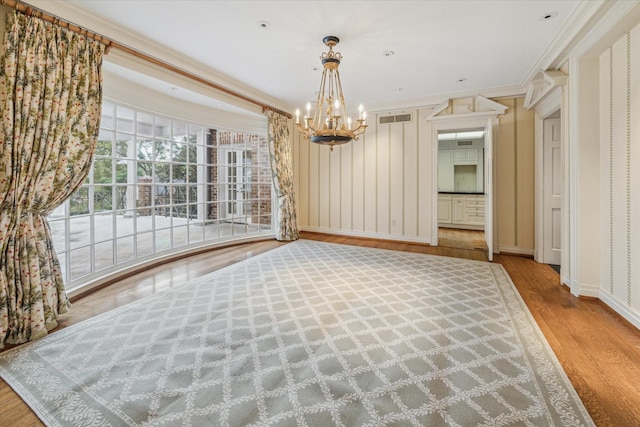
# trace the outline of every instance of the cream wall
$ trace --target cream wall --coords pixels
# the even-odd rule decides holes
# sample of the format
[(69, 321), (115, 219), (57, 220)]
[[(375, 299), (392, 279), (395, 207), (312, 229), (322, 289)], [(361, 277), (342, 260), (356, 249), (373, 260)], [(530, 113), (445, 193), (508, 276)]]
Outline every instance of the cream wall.
[(501, 98), (493, 100), (508, 107), (506, 113), (499, 117), (497, 141), (494, 151), (495, 174), (494, 181), (496, 198), (495, 221), (497, 232), (497, 247), (499, 252), (533, 255), (534, 247), (534, 216), (535, 212), (534, 199), (534, 150), (535, 146), (534, 129), (534, 111), (525, 109), (523, 105), (524, 97), (515, 98)]
[(599, 58), (600, 118), (599, 168), (600, 174), (600, 203), (602, 244), (600, 251), (601, 269), (598, 296), (640, 328), (640, 124), (637, 119), (640, 114), (640, 25), (638, 25), (602, 53)]
[[(301, 139), (297, 130), (293, 135), (295, 176), (299, 226), (304, 230), (367, 237), (429, 243), (433, 242), (432, 227), (432, 202), (436, 187), (432, 175), (434, 146), (431, 123), (426, 119), (434, 107), (370, 113), (369, 127), (360, 140), (336, 147), (332, 153), (328, 147), (320, 146)], [(494, 180), (497, 211), (494, 216), (494, 222), (497, 226), (497, 248), (501, 251), (533, 255), (534, 211), (534, 188), (533, 184), (534, 162), (534, 134), (533, 113), (522, 108), (523, 98), (505, 98), (495, 100), (509, 107), (505, 115), (499, 117), (498, 134), (495, 151)], [(379, 115), (413, 113), (412, 121), (408, 123), (377, 125)]]
[(397, 111), (393, 113), (412, 113), (412, 121), (398, 124), (377, 125), (379, 114), (386, 115), (390, 112), (368, 114), (369, 127), (359, 140), (337, 147), (331, 152), (328, 147), (310, 143), (300, 137), (298, 132), (294, 131), (294, 166), (299, 224), (302, 229), (306, 230), (367, 237), (382, 238), (431, 243), (431, 201), (434, 186), (430, 170), (433, 162), (432, 154), (431, 129), (425, 118), (433, 109), (427, 108)]

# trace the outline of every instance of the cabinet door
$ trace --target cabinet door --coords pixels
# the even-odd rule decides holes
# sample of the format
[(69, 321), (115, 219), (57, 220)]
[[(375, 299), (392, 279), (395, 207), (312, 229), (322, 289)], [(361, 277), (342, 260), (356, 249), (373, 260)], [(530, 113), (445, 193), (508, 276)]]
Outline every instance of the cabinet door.
[(470, 195), (466, 196), (465, 203), (465, 223), (468, 225), (484, 225), (484, 196), (476, 195)]
[(463, 198), (453, 198), (453, 223), (465, 223), (465, 204)]
[(476, 148), (465, 149), (465, 160), (470, 161), (477, 162), (478, 158), (478, 149)]
[(443, 199), (441, 195), (438, 199), (438, 223), (451, 223), (452, 221), (451, 213), (452, 209), (452, 203), (450, 197)]
[(467, 148), (465, 149), (455, 149), (453, 155), (453, 161), (454, 165), (476, 165), (478, 161), (478, 148)]
[(438, 191), (449, 192), (454, 191), (454, 180), (453, 159), (452, 154), (453, 150), (439, 150), (438, 155)]

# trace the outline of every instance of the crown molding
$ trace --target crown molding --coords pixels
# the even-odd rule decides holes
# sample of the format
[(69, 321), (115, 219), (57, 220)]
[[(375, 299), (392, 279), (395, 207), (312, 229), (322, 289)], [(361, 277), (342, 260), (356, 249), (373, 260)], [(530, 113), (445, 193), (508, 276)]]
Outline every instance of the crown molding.
[(488, 99), (496, 98), (517, 97), (525, 96), (526, 88), (520, 85), (510, 85), (508, 86), (492, 88), (445, 94), (419, 98), (405, 99), (387, 103), (372, 104), (367, 107), (368, 111), (392, 111), (410, 108), (416, 108), (437, 107), (451, 99), (463, 98), (481, 96)]
[(562, 27), (551, 42), (530, 69), (523, 79), (521, 85), (526, 88), (531, 80), (533, 80), (540, 70), (547, 70), (551, 68), (558, 68), (564, 61), (567, 54), (576, 43), (576, 39), (580, 33), (584, 31), (586, 26), (597, 16), (610, 8), (613, 2), (602, 0), (595, 1), (585, 1), (579, 2), (567, 21)]

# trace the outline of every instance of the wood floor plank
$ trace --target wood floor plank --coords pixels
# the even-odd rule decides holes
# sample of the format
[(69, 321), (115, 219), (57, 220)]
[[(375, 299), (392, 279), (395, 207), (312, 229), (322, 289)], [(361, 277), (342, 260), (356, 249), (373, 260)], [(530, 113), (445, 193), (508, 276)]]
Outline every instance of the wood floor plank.
[[(640, 426), (640, 332), (599, 300), (577, 298), (561, 285), (558, 274), (547, 265), (537, 263), (526, 257), (495, 255), (495, 261), (503, 265), (510, 276), (597, 426)], [(264, 241), (219, 249), (161, 265), (124, 278), (109, 286), (73, 301), (73, 310), (60, 321), (60, 329), (155, 293), (285, 244), (274, 241)], [(424, 244), (365, 239), (305, 232), (302, 238), (338, 243), (481, 260), (486, 260), (486, 251), (459, 248), (433, 247)], [(0, 426), (39, 426), (43, 425), (29, 408), (4, 381), (0, 381)]]

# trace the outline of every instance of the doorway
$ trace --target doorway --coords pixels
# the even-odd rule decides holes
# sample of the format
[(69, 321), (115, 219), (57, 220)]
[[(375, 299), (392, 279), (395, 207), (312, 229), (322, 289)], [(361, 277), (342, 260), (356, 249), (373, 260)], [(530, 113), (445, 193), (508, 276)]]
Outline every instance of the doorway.
[(475, 251), (480, 251), (488, 255), (488, 247), (485, 234), (486, 214), (485, 177), (485, 128), (468, 128), (455, 130), (441, 130), (437, 132), (438, 148), (438, 171), (437, 175), (438, 199), (438, 246), (455, 249)]
[(250, 190), (251, 177), (250, 160), (250, 154), (247, 150), (233, 149), (224, 149), (224, 159), (225, 162), (222, 175), (223, 182), (222, 195), (225, 202), (222, 205), (221, 219), (225, 219), (234, 222), (246, 222), (246, 214), (245, 201), (248, 197), (248, 193)]

